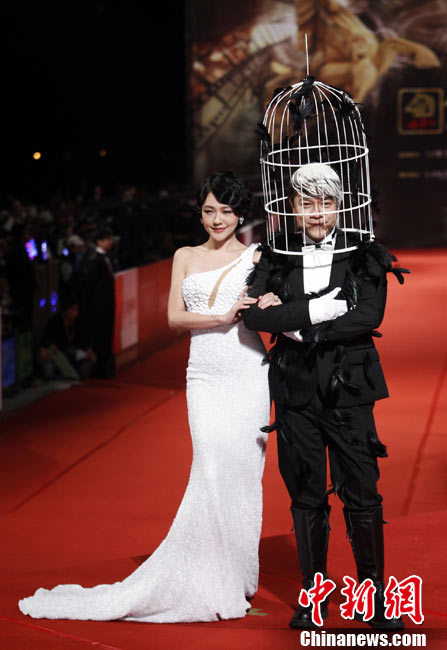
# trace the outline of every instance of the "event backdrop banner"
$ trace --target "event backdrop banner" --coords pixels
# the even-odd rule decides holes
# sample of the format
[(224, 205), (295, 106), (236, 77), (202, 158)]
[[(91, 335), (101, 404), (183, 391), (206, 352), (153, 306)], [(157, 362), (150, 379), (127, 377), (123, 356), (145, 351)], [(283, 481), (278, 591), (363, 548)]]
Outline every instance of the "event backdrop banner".
[(372, 162), (372, 185), (377, 187), (379, 211), (377, 216), (379, 236), (392, 246), (445, 246), (447, 238), (447, 144), (445, 134), (445, 120), (447, 77), (447, 0), (278, 0), (226, 1), (225, 6), (214, 0), (189, 0), (190, 79), (189, 84), (193, 146), (193, 173), (195, 182), (217, 169), (230, 169), (246, 177), (253, 189), (260, 187), (259, 145), (255, 130), (275, 89), (288, 86), (301, 80), (306, 74), (305, 34), (308, 40), (309, 72), (320, 80), (345, 89), (366, 109), (366, 127)]

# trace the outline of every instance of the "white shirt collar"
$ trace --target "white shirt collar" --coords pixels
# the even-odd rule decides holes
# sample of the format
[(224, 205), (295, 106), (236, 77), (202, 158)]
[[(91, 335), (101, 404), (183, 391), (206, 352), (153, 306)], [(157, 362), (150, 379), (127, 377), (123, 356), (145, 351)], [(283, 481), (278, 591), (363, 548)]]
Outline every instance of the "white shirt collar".
[(95, 250), (99, 253), (105, 255), (106, 255), (106, 251), (100, 247), (98, 246), (96, 246)]
[(317, 242), (312, 239), (305, 233), (303, 233), (303, 239), (304, 243), (303, 245), (303, 249), (312, 250), (320, 250), (318, 249), (327, 250), (333, 250), (335, 246), (336, 235), (336, 231), (335, 226), (321, 241)]

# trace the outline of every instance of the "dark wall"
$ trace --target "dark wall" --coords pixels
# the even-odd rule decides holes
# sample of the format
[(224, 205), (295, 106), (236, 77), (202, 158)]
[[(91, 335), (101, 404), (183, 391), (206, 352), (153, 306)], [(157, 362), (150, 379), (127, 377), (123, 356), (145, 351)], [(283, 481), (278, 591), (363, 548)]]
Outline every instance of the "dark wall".
[[(150, 3), (108, 2), (85, 3), (14, 3), (0, 11), (3, 27), (3, 96), (1, 104), (2, 177), (1, 190), (3, 196), (11, 191), (20, 195), (43, 195), (57, 186), (68, 188), (82, 179), (89, 183), (137, 182), (157, 185), (183, 181), (185, 170), (185, 104), (184, 95), (185, 79), (184, 2), (159, 3), (153, 12)], [(32, 157), (33, 151), (42, 151), (42, 159), (36, 163)], [(108, 155), (101, 159), (97, 152), (103, 147)]]

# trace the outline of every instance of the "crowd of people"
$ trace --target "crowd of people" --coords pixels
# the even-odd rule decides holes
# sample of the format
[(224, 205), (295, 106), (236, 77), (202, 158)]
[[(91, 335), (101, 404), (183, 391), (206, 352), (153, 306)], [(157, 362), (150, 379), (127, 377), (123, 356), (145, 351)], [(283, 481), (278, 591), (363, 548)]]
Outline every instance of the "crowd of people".
[[(24, 331), (33, 331), (36, 368), (41, 376), (48, 379), (60, 376), (76, 379), (92, 375), (106, 377), (113, 374), (111, 347), (114, 308), (113, 291), (113, 272), (150, 263), (171, 255), (177, 246), (191, 237), (191, 210), (187, 193), (178, 195), (163, 189), (154, 194), (132, 185), (118, 187), (117, 191), (105, 193), (99, 184), (90, 189), (82, 188), (69, 200), (59, 191), (44, 203), (26, 201), (10, 195), (0, 210), (0, 304), (2, 311), (2, 338)], [(52, 297), (45, 296), (37, 276), (37, 266), (50, 263), (57, 266), (57, 279)], [(46, 323), (36, 328), (35, 323), (39, 303), (51, 299), (51, 313)]]

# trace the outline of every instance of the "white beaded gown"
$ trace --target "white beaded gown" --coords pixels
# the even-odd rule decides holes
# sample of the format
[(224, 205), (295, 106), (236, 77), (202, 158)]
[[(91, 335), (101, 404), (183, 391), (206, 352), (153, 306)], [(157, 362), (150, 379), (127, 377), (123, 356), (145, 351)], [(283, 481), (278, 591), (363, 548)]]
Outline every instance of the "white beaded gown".
[[(210, 621), (243, 617), (250, 606), (246, 598), (256, 593), (259, 573), (258, 552), (262, 518), (262, 479), (267, 434), (261, 433), (260, 428), (268, 423), (270, 406), (267, 372), (262, 341), (257, 334), (246, 329), (242, 322), (206, 330), (192, 330), (187, 376), (187, 405), (193, 448), (193, 459), (187, 489), (167, 536), (147, 560), (122, 582), (86, 588), (76, 585), (60, 585), (50, 590), (39, 588), (33, 596), (19, 600), (20, 611), (35, 618), (94, 620), (125, 620), (156, 623)], [(189, 275), (183, 280), (182, 291), (188, 311), (205, 314), (226, 313), (235, 302), (253, 265), (252, 258), (256, 245), (252, 245), (234, 262), (218, 269)]]

